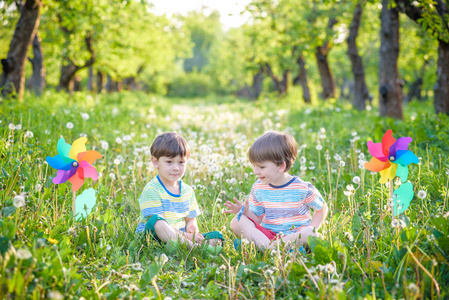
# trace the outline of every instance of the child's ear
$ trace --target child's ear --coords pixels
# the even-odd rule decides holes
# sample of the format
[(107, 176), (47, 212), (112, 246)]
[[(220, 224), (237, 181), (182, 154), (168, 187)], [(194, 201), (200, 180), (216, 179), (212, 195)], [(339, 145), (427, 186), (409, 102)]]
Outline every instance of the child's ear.
[(278, 166), (279, 170), (280, 174), (281, 173), (285, 172), (286, 168), (286, 162), (284, 161), (283, 163)]
[(158, 164), (158, 159), (156, 157), (152, 156), (151, 159), (151, 161), (155, 169), (156, 168), (157, 170)]

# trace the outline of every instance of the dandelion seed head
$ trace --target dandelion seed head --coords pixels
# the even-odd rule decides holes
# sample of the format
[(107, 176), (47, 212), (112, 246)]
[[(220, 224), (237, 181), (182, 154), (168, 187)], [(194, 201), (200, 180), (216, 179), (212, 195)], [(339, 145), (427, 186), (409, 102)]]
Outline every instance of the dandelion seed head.
[(73, 129), (74, 125), (72, 122), (67, 122), (66, 124), (66, 128), (71, 129)]
[(418, 193), (418, 198), (423, 199), (425, 199), (427, 195), (426, 191), (422, 190), (421, 189)]

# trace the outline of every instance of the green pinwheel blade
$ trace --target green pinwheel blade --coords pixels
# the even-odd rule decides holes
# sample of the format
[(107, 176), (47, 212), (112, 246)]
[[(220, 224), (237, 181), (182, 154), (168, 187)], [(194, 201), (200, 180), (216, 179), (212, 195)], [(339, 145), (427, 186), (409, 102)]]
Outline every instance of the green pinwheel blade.
[(396, 176), (400, 177), (400, 178), (402, 182), (406, 182), (408, 177), (408, 173), (409, 171), (408, 166), (405, 166), (398, 164), (397, 170), (396, 172)]
[(411, 182), (406, 182), (402, 184), (401, 185), (401, 186), (393, 192), (393, 209), (394, 215), (395, 217), (406, 211), (406, 210), (409, 206), (414, 194), (413, 190), (413, 186)]
[(78, 195), (75, 200), (75, 213), (76, 219), (77, 221), (87, 217), (90, 213), (96, 202), (95, 190), (92, 188), (85, 190), (82, 194)]
[(69, 153), (71, 149), (71, 145), (70, 145), (66, 143), (65, 142), (64, 138), (60, 138), (58, 141), (57, 145), (57, 149), (59, 154), (60, 155), (62, 160), (66, 163), (70, 163), (74, 160), (69, 157)]

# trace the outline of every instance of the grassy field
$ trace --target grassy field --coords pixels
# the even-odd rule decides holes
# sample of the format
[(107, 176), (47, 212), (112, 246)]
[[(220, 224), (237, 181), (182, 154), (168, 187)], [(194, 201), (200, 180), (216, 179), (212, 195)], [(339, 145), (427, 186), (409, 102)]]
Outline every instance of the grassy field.
[[(449, 228), (448, 224), (449, 120), (447, 116), (435, 116), (430, 103), (412, 103), (405, 107), (404, 122), (378, 117), (376, 109), (364, 112), (353, 111), (348, 103), (328, 103), (307, 107), (298, 101), (265, 99), (255, 103), (229, 99), (173, 100), (141, 94), (125, 93), (96, 96), (78, 93), (71, 96), (49, 92), (40, 98), (26, 97), (24, 104), (6, 101), (1, 104), (0, 143), (1, 163), (0, 188), (0, 298), (107, 299), (168, 299), (191, 298), (228, 299), (320, 298), (345, 299), (398, 299), (449, 298)], [(287, 252), (281, 248), (259, 253), (252, 244), (244, 244), (240, 252), (233, 249), (235, 237), (228, 227), (231, 216), (223, 215), (223, 202), (234, 197), (242, 199), (248, 194), (255, 178), (247, 156), (247, 149), (254, 139), (267, 130), (280, 130), (293, 133), (300, 147), (297, 161), (290, 172), (316, 185), (330, 206), (330, 213), (321, 230), (324, 239), (310, 239), (311, 253)], [(180, 249), (174, 253), (165, 253), (163, 247), (143, 240), (134, 234), (140, 212), (137, 200), (144, 185), (155, 176), (150, 160), (149, 148), (155, 136), (166, 131), (175, 131), (185, 136), (192, 150), (184, 181), (193, 186), (203, 213), (198, 219), (201, 232), (221, 229), (227, 240), (220, 256), (211, 256), (202, 249)], [(409, 136), (414, 139), (408, 148), (420, 158), (420, 165), (409, 165), (409, 180), (414, 184), (415, 196), (409, 209), (393, 224), (388, 204), (388, 188), (378, 183), (379, 174), (373, 174), (363, 168), (363, 163), (371, 158), (366, 146), (368, 139), (379, 143), (386, 129), (392, 129), (394, 138)], [(52, 179), (57, 173), (44, 161), (47, 155), (57, 155), (56, 144), (61, 136), (70, 144), (82, 135), (88, 136), (87, 148), (99, 151), (104, 157), (94, 163), (100, 177), (95, 184), (88, 178), (79, 192), (92, 186), (97, 192), (97, 205), (88, 219), (77, 222), (71, 216), (72, 191), (70, 183), (54, 185)]]

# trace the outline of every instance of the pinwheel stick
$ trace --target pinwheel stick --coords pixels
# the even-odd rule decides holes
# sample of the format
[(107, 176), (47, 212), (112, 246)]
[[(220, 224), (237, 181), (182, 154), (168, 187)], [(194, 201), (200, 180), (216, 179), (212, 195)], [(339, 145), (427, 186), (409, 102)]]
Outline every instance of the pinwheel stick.
[(394, 214), (395, 202), (396, 202), (394, 198), (393, 197), (393, 179), (389, 181), (389, 197), (391, 205), (392, 220), (394, 220)]
[(75, 209), (75, 205), (76, 193), (77, 192), (73, 191), (73, 196), (72, 207), (73, 215), (75, 218), (75, 213), (76, 213)]

